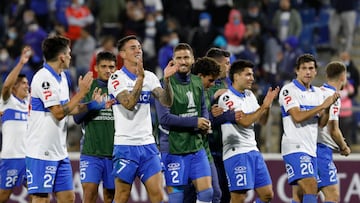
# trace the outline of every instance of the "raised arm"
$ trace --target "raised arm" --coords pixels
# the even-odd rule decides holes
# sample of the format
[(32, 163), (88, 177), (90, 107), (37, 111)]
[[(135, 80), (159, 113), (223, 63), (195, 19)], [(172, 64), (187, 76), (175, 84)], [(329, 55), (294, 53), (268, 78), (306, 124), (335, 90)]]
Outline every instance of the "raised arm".
[(8, 100), (12, 92), (12, 89), (16, 82), (19, 74), (20, 74), (21, 70), (23, 67), (28, 61), (31, 55), (31, 48), (27, 46), (23, 48), (20, 59), (19, 60), (15, 67), (14, 67), (7, 77), (3, 85), (1, 93), (2, 98), (4, 101)]
[(164, 77), (163, 88), (158, 88), (154, 89), (153, 93), (154, 97), (158, 99), (163, 106), (169, 107), (172, 105), (173, 101), (173, 92), (170, 81), (170, 77), (175, 74), (178, 70), (178, 65), (177, 65), (172, 61), (170, 61), (164, 70)]

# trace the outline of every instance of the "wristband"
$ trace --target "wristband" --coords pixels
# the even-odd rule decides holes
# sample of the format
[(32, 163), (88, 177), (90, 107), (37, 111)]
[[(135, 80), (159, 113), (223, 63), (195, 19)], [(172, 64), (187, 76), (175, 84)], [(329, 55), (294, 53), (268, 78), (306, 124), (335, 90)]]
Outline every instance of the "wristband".
[(89, 111), (92, 110), (100, 110), (105, 108), (105, 102), (103, 101), (100, 103), (96, 102), (98, 101), (92, 100), (91, 102), (87, 103), (87, 107)]

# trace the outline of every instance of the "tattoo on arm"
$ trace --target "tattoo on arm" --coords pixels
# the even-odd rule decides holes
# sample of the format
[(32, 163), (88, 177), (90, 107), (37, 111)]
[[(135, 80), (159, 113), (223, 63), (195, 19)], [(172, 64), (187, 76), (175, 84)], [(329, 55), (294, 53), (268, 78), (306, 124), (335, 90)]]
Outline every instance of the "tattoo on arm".
[(159, 100), (161, 104), (167, 107), (170, 107), (172, 105), (173, 101), (173, 91), (171, 85), (169, 81), (164, 81), (164, 89), (158, 88), (156, 88), (154, 92), (155, 96)]
[(63, 110), (63, 112), (65, 116), (69, 114), (70, 112), (70, 110), (67, 104), (65, 104), (61, 106)]
[(139, 99), (141, 93), (143, 81), (143, 79), (138, 79), (136, 82), (134, 87), (131, 93), (127, 91), (124, 91), (118, 94), (117, 99), (125, 108), (129, 110), (133, 110)]

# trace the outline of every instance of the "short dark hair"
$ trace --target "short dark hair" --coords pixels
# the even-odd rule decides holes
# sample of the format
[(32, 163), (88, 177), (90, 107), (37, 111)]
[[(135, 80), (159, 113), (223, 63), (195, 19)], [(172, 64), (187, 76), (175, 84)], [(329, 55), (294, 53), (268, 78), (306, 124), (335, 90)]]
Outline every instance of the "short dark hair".
[(296, 63), (296, 70), (298, 70), (299, 69), (301, 64), (309, 62), (314, 62), (316, 70), (318, 66), (315, 58), (313, 55), (307, 53), (302, 55), (301, 55), (297, 58)]
[(65, 52), (68, 47), (70, 47), (70, 40), (67, 38), (62, 36), (56, 35), (57, 36), (52, 36), (45, 39), (42, 44), (42, 49), (44, 57), (46, 61), (55, 61), (57, 60), (57, 56), (62, 52)]
[(26, 75), (21, 73), (18, 75), (15, 85), (16, 84), (24, 78), (26, 78)]
[(339, 61), (335, 61), (328, 63), (326, 66), (326, 74), (328, 79), (337, 79), (342, 73), (346, 71), (346, 67), (345, 64)]
[(215, 59), (223, 57), (230, 57), (230, 52), (227, 51), (216, 47), (213, 47), (209, 49), (206, 54), (207, 57), (215, 58)]
[(106, 51), (101, 51), (103, 52), (99, 52), (96, 56), (96, 64), (97, 64), (101, 63), (99, 62), (103, 60), (114, 61), (116, 65), (117, 61), (117, 59), (115, 55), (113, 53)]
[(119, 40), (118, 39), (117, 46), (118, 51), (121, 51), (126, 43), (131, 40), (136, 40), (140, 41), (139, 40), (135, 35), (130, 35), (126, 36), (122, 38)]
[(229, 77), (232, 82), (234, 82), (234, 74), (242, 72), (246, 68), (254, 68), (255, 64), (248, 60), (238, 59), (240, 60), (237, 60), (233, 63), (232, 64), (229, 71)]
[(192, 67), (191, 72), (196, 75), (201, 74), (204, 76), (211, 75), (215, 77), (219, 76), (220, 72), (220, 65), (213, 59), (209, 57), (201, 57), (203, 58), (198, 58)]
[(193, 56), (193, 50), (189, 44), (185, 43), (179, 43), (179, 44), (175, 46), (173, 52), (174, 50), (174, 54), (176, 51), (183, 50), (189, 50)]

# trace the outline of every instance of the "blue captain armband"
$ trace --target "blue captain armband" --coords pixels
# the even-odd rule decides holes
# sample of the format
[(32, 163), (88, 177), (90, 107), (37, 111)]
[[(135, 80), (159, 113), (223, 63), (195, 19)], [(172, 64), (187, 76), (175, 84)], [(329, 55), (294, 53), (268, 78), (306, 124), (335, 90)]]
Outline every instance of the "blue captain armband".
[(87, 103), (87, 108), (89, 111), (94, 110), (100, 110), (105, 108), (105, 102), (103, 101), (100, 103), (96, 102), (98, 101), (92, 100), (91, 102)]

